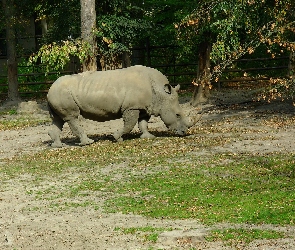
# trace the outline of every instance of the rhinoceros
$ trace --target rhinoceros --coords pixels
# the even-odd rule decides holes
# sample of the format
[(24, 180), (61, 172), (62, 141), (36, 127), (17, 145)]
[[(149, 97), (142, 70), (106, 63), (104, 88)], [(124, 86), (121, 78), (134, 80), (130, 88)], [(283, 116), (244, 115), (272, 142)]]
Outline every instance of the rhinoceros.
[(179, 104), (178, 95), (179, 86), (173, 87), (169, 84), (168, 79), (161, 73), (155, 69), (143, 66), (133, 66), (128, 68), (106, 71), (90, 71), (78, 74), (62, 76), (53, 83), (48, 92), (47, 98), (53, 125), (49, 135), (53, 141), (52, 147), (62, 147), (60, 136), (64, 123), (68, 122), (71, 130), (80, 140), (80, 145), (86, 145), (95, 142), (87, 136), (78, 122), (79, 115), (82, 115), (84, 118), (100, 122), (123, 118), (124, 124), (123, 129), (116, 131), (113, 135), (116, 141), (122, 141), (122, 135), (131, 132), (138, 121), (138, 126), (141, 132), (141, 138), (154, 138), (154, 136), (148, 132), (148, 121), (152, 115), (159, 116), (168, 128), (174, 131), (179, 135), (184, 135), (189, 127), (193, 125), (195, 121), (185, 116)]

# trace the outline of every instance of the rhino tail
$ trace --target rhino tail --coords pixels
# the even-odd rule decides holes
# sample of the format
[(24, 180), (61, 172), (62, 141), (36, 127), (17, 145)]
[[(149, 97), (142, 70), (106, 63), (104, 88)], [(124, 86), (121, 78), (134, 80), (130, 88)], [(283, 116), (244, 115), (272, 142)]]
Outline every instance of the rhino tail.
[(48, 101), (47, 103), (47, 108), (49, 112), (50, 117), (53, 119), (56, 114), (55, 113), (51, 107)]

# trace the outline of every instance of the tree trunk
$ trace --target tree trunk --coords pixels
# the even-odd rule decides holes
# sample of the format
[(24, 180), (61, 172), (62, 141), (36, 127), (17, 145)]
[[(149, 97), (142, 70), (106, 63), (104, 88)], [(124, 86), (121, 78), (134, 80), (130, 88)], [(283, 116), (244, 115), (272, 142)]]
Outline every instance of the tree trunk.
[[(131, 66), (131, 62), (129, 53), (125, 51), (124, 53), (123, 51), (122, 58), (122, 68), (126, 68)], [(125, 40), (126, 39), (122, 38), (122, 43), (125, 44)]]
[(88, 57), (84, 63), (83, 64), (83, 71), (96, 71), (97, 69), (96, 54), (96, 41), (95, 36), (93, 32), (96, 27), (96, 15), (95, 4), (95, 0), (80, 0), (81, 8), (81, 34), (82, 40), (89, 43), (92, 49), (92, 55)]
[(290, 54), (289, 63), (289, 67), (288, 65), (289, 70), (288, 75), (290, 79), (294, 84), (295, 82), (295, 53), (293, 52), (291, 52)]
[(131, 62), (129, 53), (127, 52), (123, 52), (122, 59), (122, 68), (126, 68), (131, 66)]
[(47, 34), (48, 28), (47, 20), (44, 18), (42, 19), (41, 20), (41, 24), (42, 32), (42, 36), (45, 36)]
[(193, 96), (191, 101), (191, 105), (196, 106), (203, 103), (207, 101), (210, 94), (210, 90), (211, 86), (210, 79), (211, 75), (210, 74), (210, 55), (212, 47), (211, 43), (206, 41), (205, 41), (200, 44), (199, 51), (198, 60), (198, 65), (197, 82), (196, 80)]
[(8, 88), (8, 101), (17, 101), (20, 99), (18, 89), (17, 63), (16, 48), (16, 40), (15, 21), (16, 15), (15, 17), (14, 1), (12, 0), (2, 0), (3, 4), (3, 8), (5, 12), (6, 30), (7, 55), (7, 66), (8, 72), (7, 70)]

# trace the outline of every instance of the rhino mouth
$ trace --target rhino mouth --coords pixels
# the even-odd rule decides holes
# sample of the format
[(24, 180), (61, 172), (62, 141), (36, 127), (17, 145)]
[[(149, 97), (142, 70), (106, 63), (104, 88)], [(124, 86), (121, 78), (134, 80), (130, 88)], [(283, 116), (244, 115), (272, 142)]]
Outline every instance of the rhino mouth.
[(187, 127), (185, 128), (180, 128), (182, 129), (177, 128), (169, 127), (169, 130), (178, 135), (179, 136), (185, 136), (187, 133), (188, 128)]
[(187, 130), (183, 131), (176, 131), (176, 134), (180, 136), (184, 136), (187, 135)]

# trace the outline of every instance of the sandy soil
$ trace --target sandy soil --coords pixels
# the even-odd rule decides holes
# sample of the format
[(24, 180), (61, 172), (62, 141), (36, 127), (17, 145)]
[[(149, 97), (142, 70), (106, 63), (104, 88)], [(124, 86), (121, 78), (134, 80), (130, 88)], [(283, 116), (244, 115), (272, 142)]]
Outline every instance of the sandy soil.
[[(208, 227), (201, 224), (196, 220), (180, 220), (150, 219), (135, 215), (125, 215), (120, 213), (110, 214), (105, 213), (100, 207), (96, 210), (89, 207), (82, 207), (58, 211), (49, 208), (48, 201), (36, 198), (29, 194), (28, 190), (41, 188), (32, 186), (34, 182), (29, 182), (36, 177), (29, 175), (22, 175), (14, 179), (9, 179), (0, 185), (0, 249), (113, 249), (193, 249), (233, 249), (219, 242), (206, 242), (204, 236), (213, 228), (223, 228), (238, 227), (271, 229), (286, 232), (291, 238), (275, 240), (257, 240), (246, 246), (240, 245), (236, 248), (243, 249), (295, 249), (295, 226), (280, 227), (272, 225), (215, 225)], [(260, 154), (265, 154), (273, 152), (294, 152), (294, 136), (295, 132), (294, 115), (294, 106), (289, 102), (260, 103), (254, 102), (247, 92), (238, 91), (233, 94), (225, 92), (216, 93), (210, 103), (202, 107), (204, 114), (198, 126), (206, 127), (221, 120), (225, 129), (235, 127), (249, 129), (247, 135), (222, 147), (215, 147), (203, 149), (196, 153), (202, 155), (226, 152), (237, 153), (250, 152)], [(6, 131), (0, 131), (0, 167), (8, 159), (19, 155), (32, 153), (43, 150), (49, 147), (50, 139), (47, 134), (50, 124), (43, 124), (38, 126)], [(161, 233), (157, 243), (146, 242), (139, 234), (132, 235), (113, 230), (117, 227), (127, 227), (143, 227), (147, 226), (173, 228), (174, 230)], [(89, 134), (111, 134), (118, 126), (122, 126), (122, 120), (101, 123), (85, 120), (80, 120)], [(47, 186), (53, 185), (61, 187), (65, 178), (44, 180), (40, 185)], [(166, 130), (163, 122), (157, 118), (153, 118), (149, 126), (162, 130)], [(43, 119), (48, 117), (48, 113), (42, 109), (34, 109), (33, 115)], [(62, 136), (70, 141), (73, 138), (67, 125)], [(32, 111), (24, 106), (18, 110), (22, 116), (27, 116)], [(92, 198), (99, 204), (103, 204), (106, 194)], [(280, 121), (285, 119), (293, 119), (293, 123), (280, 127)], [(11, 119), (12, 115), (0, 117), (0, 119)], [(72, 147), (71, 143), (66, 143), (64, 147)], [(188, 108), (188, 104), (183, 104), (184, 109)], [(110, 168), (103, 171), (112, 171)], [(200, 112), (197, 108), (194, 112)]]

